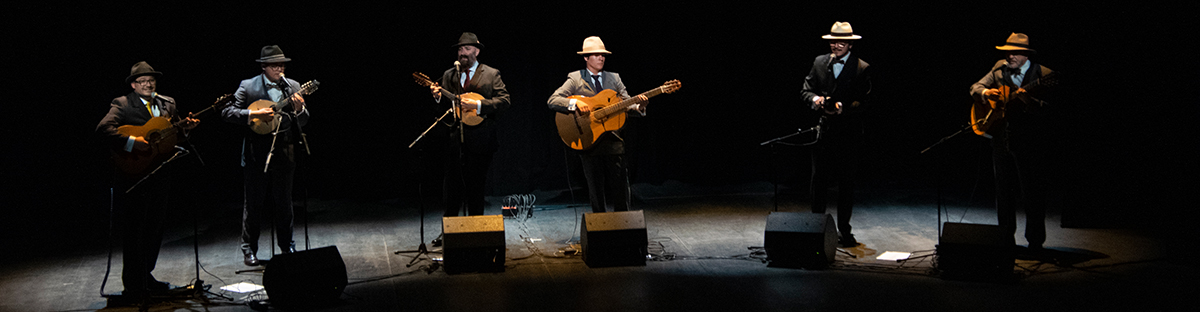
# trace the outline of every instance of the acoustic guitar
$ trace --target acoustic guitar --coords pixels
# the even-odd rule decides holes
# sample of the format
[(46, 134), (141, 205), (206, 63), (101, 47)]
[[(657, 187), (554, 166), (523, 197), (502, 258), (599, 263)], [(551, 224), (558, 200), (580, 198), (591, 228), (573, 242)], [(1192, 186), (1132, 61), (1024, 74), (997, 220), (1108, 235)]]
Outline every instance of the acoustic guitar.
[(1001, 97), (997, 100), (986, 99), (981, 100), (977, 99), (972, 103), (972, 108), (970, 114), (972, 130), (975, 134), (989, 138), (993, 137), (988, 130), (1004, 122), (1009, 111), (1017, 111), (1025, 108), (1017, 106), (1022, 101), (1013, 101), (1018, 90), (1023, 89), (1027, 92), (1033, 91), (1038, 89), (1055, 85), (1058, 83), (1057, 72), (1052, 72), (1039, 78), (1029, 85), (1023, 88), (1014, 89), (1006, 85), (1001, 85), (998, 89)]
[[(564, 143), (574, 150), (585, 150), (590, 149), (595, 141), (604, 133), (619, 130), (624, 124), (628, 107), (637, 103), (637, 96), (622, 100), (615, 90), (606, 89), (589, 98), (577, 95), (568, 98), (588, 104), (593, 109), (589, 114), (581, 115), (574, 112), (562, 113), (557, 113), (555, 119), (559, 134)], [(682, 86), (679, 80), (671, 80), (656, 88), (641, 94), (648, 98), (665, 93), (673, 93)]]
[[(112, 151), (112, 160), (120, 173), (129, 177), (137, 177), (143, 175), (167, 159), (178, 142), (178, 132), (183, 119), (174, 122), (164, 117), (154, 117), (141, 126), (127, 125), (118, 127), (117, 132), (125, 136), (142, 137), (149, 143), (150, 148), (146, 151), (139, 151), (135, 150), (130, 152), (118, 151)], [(212, 105), (189, 116), (195, 117), (214, 109), (222, 109), (235, 99), (230, 93), (218, 98)]]
[(250, 104), (247, 108), (251, 111), (269, 107), (273, 109), (276, 113), (273, 118), (268, 119), (258, 118), (252, 118), (250, 122), (250, 127), (256, 134), (268, 134), (274, 131), (282, 118), (279, 108), (286, 107), (290, 104), (291, 97), (297, 94), (304, 95), (309, 95), (316, 91), (320, 83), (316, 79), (303, 84), (299, 90), (286, 96), (278, 103), (268, 100), (258, 100)]
[[(486, 117), (478, 115), (478, 109), (471, 109), (463, 110), (460, 105), (456, 115), (460, 116), (462, 123), (468, 126), (476, 126), (483, 122)], [(483, 96), (477, 93), (472, 92), (456, 95), (443, 88), (440, 88), (443, 97), (456, 98), (462, 99), (483, 100)], [(420, 85), (428, 87), (436, 85), (429, 77), (422, 73), (418, 72), (414, 72), (413, 75), (414, 80)]]

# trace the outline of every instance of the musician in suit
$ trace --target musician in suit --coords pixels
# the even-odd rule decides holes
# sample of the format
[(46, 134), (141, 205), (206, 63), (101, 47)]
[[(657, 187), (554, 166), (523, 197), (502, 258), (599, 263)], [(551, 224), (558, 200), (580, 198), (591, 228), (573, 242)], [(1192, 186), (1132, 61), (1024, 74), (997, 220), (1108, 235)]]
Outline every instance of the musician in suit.
[[(1045, 191), (1039, 176), (1044, 168), (1043, 158), (1036, 154), (1039, 149), (1035, 147), (1040, 133), (1035, 127), (1039, 126), (1038, 113), (1040, 108), (1046, 105), (1043, 94), (1027, 92), (1026, 88), (1053, 72), (1029, 58), (1037, 53), (1030, 48), (1028, 35), (1021, 33), (1011, 33), (1004, 46), (996, 46), (997, 50), (1003, 51), (1005, 58), (996, 62), (987, 74), (971, 86), (971, 95), (978, 101), (997, 101), (1006, 96), (1011, 96), (1004, 109), (1005, 119), (991, 126), (987, 132), (990, 136), (993, 149), (993, 163), (997, 193), (996, 203), (999, 225), (1016, 232), (1015, 205), (1022, 196), (1026, 215), (1026, 238), (1031, 249), (1040, 249), (1046, 239), (1045, 226)], [(1002, 93), (1002, 85), (1016, 90), (1008, 95)]]
[[(169, 183), (169, 170), (161, 170), (142, 181), (142, 176), (130, 177), (118, 176), (114, 182), (114, 199), (123, 231), (123, 260), (122, 279), (124, 287), (123, 294), (136, 299), (167, 291), (170, 287), (167, 283), (156, 280), (151, 273), (155, 268), (162, 240), (164, 218), (168, 203)], [(142, 126), (155, 117), (179, 119), (175, 99), (157, 93), (157, 82), (163, 73), (155, 71), (148, 63), (143, 61), (135, 64), (126, 80), (133, 90), (130, 94), (113, 99), (108, 112), (96, 127), (96, 132), (110, 149), (117, 153), (141, 153), (156, 152), (169, 154), (173, 151), (151, 151), (155, 148), (145, 137), (129, 136), (119, 133), (118, 128), (125, 125)], [(199, 121), (186, 116), (180, 126), (186, 131), (195, 128)], [(134, 188), (127, 193), (124, 191), (135, 184)], [(184, 134), (179, 132), (180, 140), (185, 139)]]
[[(594, 142), (590, 149), (579, 152), (590, 195), (591, 206), (594, 212), (606, 212), (608, 203), (614, 206), (614, 211), (628, 211), (631, 204), (627, 164), (623, 156), (625, 152), (623, 139), (618, 130), (602, 136)], [(549, 98), (548, 107), (555, 112), (584, 115), (588, 114), (594, 109), (586, 103), (568, 98), (575, 95), (590, 97), (606, 89), (610, 89), (619, 94), (622, 100), (631, 98), (619, 74), (613, 72), (603, 71), (607, 55), (613, 53), (605, 49), (602, 39), (592, 35), (584, 40), (582, 50), (576, 53), (582, 55), (586, 65), (585, 69), (569, 72), (566, 81)], [(640, 103), (629, 106), (627, 112), (635, 116), (644, 116), (648, 98), (644, 95), (638, 95)]]
[[(258, 61), (262, 70), (262, 74), (242, 81), (234, 94), (235, 102), (223, 109), (222, 116), (227, 122), (247, 126), (242, 146), (241, 162), (244, 180), (244, 194), (241, 248), (246, 266), (259, 266), (257, 254), (262, 212), (268, 204), (272, 209), (277, 241), (282, 253), (290, 253), (296, 250), (292, 239), (294, 215), (292, 201), (292, 193), (295, 167), (296, 145), (301, 139), (300, 128), (307, 124), (310, 114), (301, 95), (296, 93), (290, 97), (287, 105), (276, 110), (268, 107), (251, 110), (250, 106), (254, 101), (263, 100), (279, 103), (289, 95), (298, 92), (301, 86), (297, 81), (285, 78), (286, 64), (289, 60), (277, 45), (262, 47)], [(254, 119), (270, 120), (279, 116), (277, 135), (268, 134), (260, 135), (248, 129)], [(264, 172), (269, 153), (271, 154), (269, 168)]]
[[(457, 66), (446, 70), (443, 74), (438, 84), (430, 87), (434, 99), (440, 103), (448, 103), (457, 99), (442, 99), (442, 88), (456, 96), (471, 92), (481, 95), (481, 100), (463, 98), (459, 104), (465, 110), (477, 109), (477, 114), (485, 119), (477, 125), (454, 124), (451, 132), (444, 178), (443, 182), (444, 216), (458, 216), (465, 204), (467, 216), (483, 215), (485, 206), (485, 183), (494, 152), (498, 149), (498, 118), (500, 113), (511, 106), (511, 99), (498, 69), (479, 63), (477, 58), (484, 46), (473, 32), (463, 32), (454, 47), (457, 51)], [(435, 247), (440, 245), (440, 238), (434, 242)], [(461, 139), (459, 132), (461, 126)]]
[(811, 149), (812, 169), (810, 188), (813, 213), (825, 214), (829, 188), (834, 183), (837, 187), (837, 224), (840, 245), (844, 247), (856, 247), (858, 243), (852, 234), (850, 220), (853, 212), (855, 185), (858, 164), (857, 158), (864, 140), (864, 127), (863, 114), (872, 88), (871, 75), (867, 63), (851, 52), (854, 43), (862, 37), (853, 33), (851, 25), (847, 22), (835, 22), (829, 34), (821, 37), (829, 41), (831, 53), (817, 56), (804, 82), (802, 96), (809, 108), (820, 114), (820, 137)]

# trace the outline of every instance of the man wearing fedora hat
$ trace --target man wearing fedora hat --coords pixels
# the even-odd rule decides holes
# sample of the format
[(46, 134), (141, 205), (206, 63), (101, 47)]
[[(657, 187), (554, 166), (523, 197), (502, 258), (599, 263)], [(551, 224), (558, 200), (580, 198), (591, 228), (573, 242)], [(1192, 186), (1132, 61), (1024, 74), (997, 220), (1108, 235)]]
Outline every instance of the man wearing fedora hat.
[[(300, 140), (299, 129), (293, 129), (293, 123), (303, 127), (310, 117), (303, 98), (298, 93), (292, 96), (288, 105), (278, 112), (269, 107), (256, 110), (249, 110), (250, 104), (258, 100), (267, 100), (278, 103), (288, 94), (300, 91), (301, 85), (297, 81), (283, 77), (289, 60), (278, 46), (270, 45), (262, 48), (258, 60), (263, 73), (252, 78), (241, 81), (234, 95), (236, 101), (222, 110), (223, 119), (231, 123), (247, 126), (242, 145), (241, 165), (243, 166), (244, 194), (241, 250), (244, 257), (244, 265), (253, 266), (260, 264), (256, 254), (258, 247), (262, 211), (268, 200), (274, 209), (273, 217), (278, 245), (284, 254), (296, 251), (292, 238), (294, 213), (292, 203), (293, 178), (296, 164), (294, 144)], [(261, 135), (249, 130), (249, 126), (254, 118), (274, 118), (277, 113), (281, 115), (277, 135)], [(268, 154), (272, 154), (270, 166), (264, 174)]]
[[(168, 208), (169, 178), (170, 168), (153, 174), (128, 192), (114, 193), (114, 204), (120, 208), (122, 227), (124, 231), (122, 280), (125, 288), (123, 294), (138, 300), (150, 295), (167, 291), (169, 284), (158, 281), (151, 274), (155, 267), (161, 245), (165, 212)], [(135, 64), (125, 81), (134, 90), (130, 94), (112, 99), (108, 112), (96, 127), (96, 132), (115, 153), (145, 152), (152, 148), (146, 138), (123, 135), (116, 130), (125, 125), (142, 126), (155, 117), (174, 119), (179, 117), (174, 99), (157, 93), (157, 82), (163, 74), (155, 70), (147, 63), (143, 61)], [(118, 176), (114, 181), (114, 188), (125, 189), (136, 184), (141, 177), (133, 178)], [(180, 125), (186, 131), (196, 127), (199, 121), (187, 116)], [(186, 137), (180, 132), (180, 140)]]
[[(498, 69), (479, 63), (477, 58), (484, 46), (473, 32), (464, 32), (452, 47), (457, 50), (456, 66), (444, 71), (438, 85), (431, 86), (431, 93), (437, 102), (442, 103), (442, 88), (453, 94), (459, 95), (471, 92), (481, 95), (482, 100), (464, 99), (459, 104), (464, 110), (475, 109), (484, 120), (477, 125), (456, 124), (448, 141), (449, 146), (445, 171), (443, 183), (444, 216), (458, 216), (464, 205), (468, 216), (483, 215), (486, 202), (484, 197), (487, 176), (494, 152), (498, 149), (498, 114), (511, 105), (511, 99)], [(435, 240), (434, 246), (440, 246), (440, 240)], [(461, 139), (458, 129), (461, 125)]]
[[(627, 165), (623, 155), (625, 151), (623, 140), (618, 130), (609, 135), (602, 135), (589, 150), (579, 152), (589, 190), (591, 205), (594, 212), (605, 212), (607, 204), (612, 204), (615, 211), (627, 211), (630, 207), (630, 194)], [(623, 100), (631, 98), (619, 74), (603, 70), (607, 56), (613, 53), (606, 49), (602, 40), (595, 35), (585, 39), (581, 50), (576, 53), (582, 55), (587, 68), (567, 73), (567, 81), (550, 96), (548, 103), (549, 108), (557, 112), (571, 114), (589, 114), (593, 109), (586, 103), (568, 98), (577, 95), (590, 97), (606, 89), (614, 90)], [(645, 95), (637, 95), (641, 103), (630, 106), (627, 112), (631, 112), (633, 116), (644, 116), (647, 99)]]
[[(1000, 87), (1005, 86), (1015, 89), (1007, 107), (1012, 109), (1005, 109), (1005, 119), (989, 128), (993, 150), (993, 163), (996, 186), (996, 203), (999, 225), (1016, 232), (1015, 205), (1022, 196), (1026, 215), (1026, 238), (1031, 249), (1040, 249), (1045, 241), (1045, 195), (1043, 183), (1039, 177), (1045, 165), (1037, 153), (1040, 133), (1036, 128), (1040, 123), (1036, 111), (1047, 103), (1038, 97), (1044, 94), (1032, 94), (1025, 89), (1043, 77), (1050, 75), (1053, 71), (1029, 59), (1037, 52), (1029, 45), (1029, 37), (1022, 33), (1012, 33), (1001, 47), (996, 45), (996, 49), (1003, 52), (1005, 59), (997, 61), (986, 75), (971, 86), (971, 94), (977, 101), (998, 100), (1002, 97)], [(1014, 109), (1018, 106), (1024, 109)]]
[(829, 187), (836, 182), (837, 189), (837, 226), (840, 236), (839, 243), (844, 247), (856, 247), (858, 243), (852, 234), (849, 222), (853, 212), (857, 159), (864, 137), (864, 124), (862, 112), (866, 108), (872, 87), (871, 77), (867, 62), (850, 53), (853, 44), (862, 37), (854, 33), (849, 22), (835, 22), (829, 34), (821, 37), (829, 41), (831, 53), (817, 56), (804, 82), (802, 97), (809, 108), (820, 114), (821, 126), (819, 140), (812, 146), (811, 155), (812, 171), (810, 187), (813, 213), (825, 214)]

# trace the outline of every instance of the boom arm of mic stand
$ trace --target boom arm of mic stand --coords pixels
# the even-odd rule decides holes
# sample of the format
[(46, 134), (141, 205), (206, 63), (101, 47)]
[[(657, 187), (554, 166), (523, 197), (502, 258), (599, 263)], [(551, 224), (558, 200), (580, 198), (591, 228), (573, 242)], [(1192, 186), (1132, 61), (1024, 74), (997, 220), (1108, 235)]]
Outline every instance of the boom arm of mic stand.
[(455, 110), (450, 108), (438, 118), (437, 118), (433, 124), (432, 124), (415, 139), (407, 148), (411, 148), (419, 141), (443, 119), (452, 112)]
[(820, 135), (819, 128), (820, 130), (820, 125), (812, 127), (805, 129), (799, 129), (798, 132), (781, 137), (776, 138), (760, 143), (760, 146), (765, 145), (771, 144), (797, 135), (806, 133), (814, 131), (818, 131), (817, 139), (812, 142), (804, 144), (802, 145), (810, 145), (814, 143), (819, 139)]
[(129, 193), (147, 179), (155, 174), (167, 164), (176, 159), (180, 157), (188, 155), (190, 152), (185, 149), (180, 148), (176, 147), (179, 149), (174, 155), (157, 166), (157, 167), (127, 189), (124, 193)]
[(982, 123), (989, 119), (990, 115), (996, 110), (992, 109), (994, 110), (989, 110), (988, 114), (982, 118), (974, 121), (956, 132), (948, 136), (941, 139), (937, 142), (918, 153), (923, 154), (930, 150), (934, 147), (955, 136), (971, 128), (980, 123)]

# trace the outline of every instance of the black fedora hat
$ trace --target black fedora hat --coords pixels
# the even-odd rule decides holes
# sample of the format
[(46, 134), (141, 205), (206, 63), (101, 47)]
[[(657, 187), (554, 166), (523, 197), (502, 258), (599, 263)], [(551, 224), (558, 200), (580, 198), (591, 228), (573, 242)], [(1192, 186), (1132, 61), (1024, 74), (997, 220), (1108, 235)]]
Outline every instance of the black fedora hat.
[(126, 82), (131, 83), (140, 76), (149, 75), (155, 76), (157, 80), (157, 78), (162, 76), (162, 73), (154, 70), (146, 61), (141, 61), (133, 65), (130, 76), (126, 77)]
[(287, 62), (292, 59), (286, 57), (280, 48), (276, 45), (270, 45), (263, 47), (260, 53), (260, 58), (255, 61), (262, 63), (278, 63)]
[(464, 32), (460, 37), (458, 43), (451, 47), (457, 48), (463, 45), (471, 45), (481, 49), (485, 46), (481, 43), (480, 43), (477, 37), (474, 33), (468, 32)]

